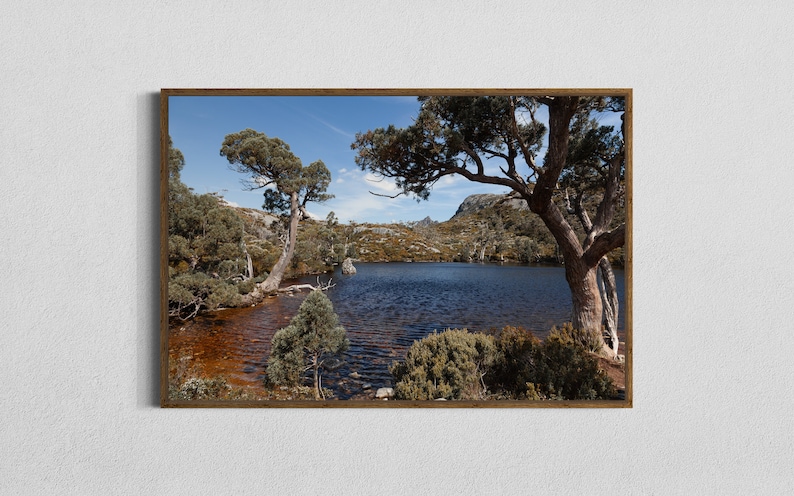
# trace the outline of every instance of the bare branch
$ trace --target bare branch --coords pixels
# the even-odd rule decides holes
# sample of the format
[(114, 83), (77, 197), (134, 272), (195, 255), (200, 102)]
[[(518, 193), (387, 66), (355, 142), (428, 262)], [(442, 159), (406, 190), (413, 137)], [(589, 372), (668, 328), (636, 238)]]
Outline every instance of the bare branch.
[(367, 191), (371, 194), (375, 196), (383, 197), (393, 199), (398, 197), (404, 194), (405, 193), (401, 191), (394, 195), (389, 195), (378, 193), (376, 193), (372, 191)]
[[(537, 168), (533, 156), (526, 145), (520, 137), (516, 117), (516, 111), (514, 98), (510, 97), (511, 114), (511, 118), (514, 136), (518, 143), (527, 164), (532, 170), (534, 175), (540, 174), (541, 171)], [(535, 123), (534, 111), (530, 111), (531, 118)]]
[(332, 278), (326, 283), (321, 283), (318, 275), (317, 280), (317, 285), (315, 286), (308, 284), (298, 284), (289, 286), (278, 290), (279, 293), (287, 293), (300, 292), (305, 289), (315, 291), (326, 291), (331, 288), (337, 284), (332, 284)]

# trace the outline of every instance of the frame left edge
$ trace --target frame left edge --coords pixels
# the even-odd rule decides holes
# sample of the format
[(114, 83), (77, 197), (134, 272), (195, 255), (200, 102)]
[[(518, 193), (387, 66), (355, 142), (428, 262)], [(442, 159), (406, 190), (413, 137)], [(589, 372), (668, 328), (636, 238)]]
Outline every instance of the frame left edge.
[(161, 89), (160, 96), (160, 214), (160, 265), (159, 269), (160, 279), (160, 408), (170, 406), (168, 402), (168, 308), (167, 283), (168, 279), (167, 264), (167, 246), (168, 224), (167, 211), (168, 187), (168, 129), (168, 90)]

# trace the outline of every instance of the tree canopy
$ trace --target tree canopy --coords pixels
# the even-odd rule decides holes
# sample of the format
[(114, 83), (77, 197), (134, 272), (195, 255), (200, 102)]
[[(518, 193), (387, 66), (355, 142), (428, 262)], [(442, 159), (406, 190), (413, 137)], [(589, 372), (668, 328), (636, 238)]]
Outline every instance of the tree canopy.
[(331, 181), (331, 173), (322, 161), (318, 160), (304, 167), (300, 158), (293, 154), (288, 144), (276, 137), (269, 137), (265, 134), (249, 128), (239, 132), (226, 135), (219, 153), (226, 157), (232, 170), (250, 176), (242, 180), (244, 187), (249, 190), (271, 187), (265, 193), (264, 209), (280, 213), (289, 213), (290, 195), (296, 194), (300, 200), (299, 205), (303, 215), (308, 216), (305, 207), (308, 202), (323, 202), (333, 198), (333, 195), (325, 193)]

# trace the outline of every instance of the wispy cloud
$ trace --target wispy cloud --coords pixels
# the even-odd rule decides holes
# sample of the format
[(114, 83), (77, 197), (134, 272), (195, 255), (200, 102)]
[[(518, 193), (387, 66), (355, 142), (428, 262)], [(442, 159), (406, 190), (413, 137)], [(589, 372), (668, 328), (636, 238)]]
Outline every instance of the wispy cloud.
[(355, 134), (345, 131), (324, 120), (317, 116), (308, 112), (304, 112), (304, 114), (310, 117), (326, 127), (331, 130), (349, 139), (355, 139)]

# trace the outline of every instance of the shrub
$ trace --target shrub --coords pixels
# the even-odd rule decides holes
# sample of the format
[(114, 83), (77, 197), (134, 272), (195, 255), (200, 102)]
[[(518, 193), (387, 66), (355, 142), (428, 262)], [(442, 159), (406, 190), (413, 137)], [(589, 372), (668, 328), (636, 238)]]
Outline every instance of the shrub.
[(240, 304), (240, 296), (234, 285), (218, 279), (213, 278), (202, 272), (190, 272), (184, 274), (180, 274), (170, 279), (168, 285), (169, 315), (185, 318), (194, 317), (200, 310), (214, 310), (224, 307), (234, 307)]
[(256, 285), (266, 279), (266, 276), (259, 276), (252, 279), (248, 279), (240, 282), (236, 285), (238, 293), (242, 295), (248, 294), (254, 290)]
[(172, 395), (172, 399), (191, 400), (219, 399), (223, 398), (230, 389), (230, 387), (225, 379), (221, 377), (212, 378), (192, 377), (183, 382)]
[(561, 328), (553, 327), (550, 332), (550, 336), (556, 336), (562, 341), (566, 343), (574, 342), (579, 344), (588, 351), (599, 354), (602, 350), (602, 340), (600, 332), (588, 332), (584, 330), (575, 329), (571, 323), (567, 321)]
[(419, 341), (415, 341), (408, 351), (405, 362), (395, 362), (389, 369), (395, 381), (395, 398), (416, 400), (449, 399), (483, 399), (488, 392), (483, 378), (497, 359), (497, 351), (493, 337), (480, 333), (470, 333), (466, 330), (449, 329), (440, 333), (435, 332)]
[[(533, 383), (535, 374), (538, 351), (541, 345), (540, 340), (531, 334), (531, 332), (521, 327), (506, 326), (501, 330), (496, 340), (496, 345), (499, 352), (499, 359), (493, 371), (493, 381), (508, 397), (517, 398), (524, 398), (527, 393), (527, 383)], [(535, 394), (528, 397), (533, 398)]]
[(494, 367), (491, 376), (494, 386), (498, 388), (501, 397), (516, 399), (551, 399), (580, 400), (607, 399), (613, 397), (616, 392), (613, 384), (605, 372), (600, 369), (597, 357), (580, 343), (577, 334), (569, 323), (560, 329), (553, 328), (548, 338), (542, 342), (525, 329), (508, 326), (502, 329), (497, 338), (498, 360)]
[(616, 391), (611, 380), (604, 371), (600, 369), (598, 359), (578, 343), (557, 334), (551, 334), (537, 351), (534, 375), (532, 382), (536, 391), (543, 397), (554, 399), (579, 400), (608, 399), (615, 396)]

